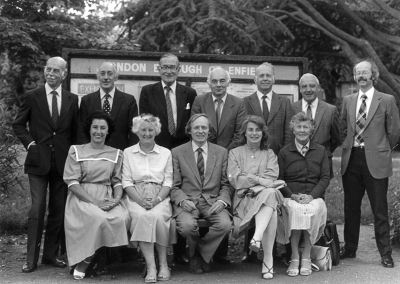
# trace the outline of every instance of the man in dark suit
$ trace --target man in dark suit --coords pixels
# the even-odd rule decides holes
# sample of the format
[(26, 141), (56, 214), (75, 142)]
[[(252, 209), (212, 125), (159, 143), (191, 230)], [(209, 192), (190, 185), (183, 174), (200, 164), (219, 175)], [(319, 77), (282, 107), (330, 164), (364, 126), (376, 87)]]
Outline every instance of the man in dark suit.
[(165, 54), (160, 58), (158, 70), (162, 81), (154, 84), (144, 86), (141, 91), (139, 105), (140, 113), (149, 113), (159, 118), (162, 126), (161, 133), (155, 139), (156, 143), (161, 146), (171, 149), (189, 141), (189, 139), (186, 135), (184, 129), (186, 124), (189, 119), (193, 102), (197, 94), (195, 90), (189, 87), (177, 83), (177, 79), (180, 69), (179, 59), (174, 54)]
[(244, 98), (245, 105), (248, 115), (257, 115), (264, 118), (265, 121), (268, 128), (269, 139), (268, 139), (270, 150), (271, 148), (277, 156), (282, 147), (290, 143), (293, 139), (292, 132), (290, 131), (289, 124), (291, 119), (294, 114), (292, 112), (290, 100), (286, 98), (281, 97), (271, 90), (275, 81), (273, 64), (265, 62), (256, 69), (254, 80), (257, 86), (257, 91), (253, 94)]
[(309, 117), (313, 119), (315, 123), (315, 129), (311, 137), (311, 141), (321, 145), (326, 148), (330, 164), (330, 177), (333, 178), (332, 158), (332, 154), (340, 144), (340, 135), (339, 114), (336, 107), (320, 100), (319, 100), (317, 96), (321, 89), (320, 88), (319, 80), (313, 74), (307, 73), (300, 78), (299, 83), (300, 92), (302, 95), (302, 99), (292, 104), (293, 113), (296, 114), (300, 112), (306, 113)]
[(103, 62), (97, 71), (97, 78), (100, 84), (100, 89), (96, 92), (85, 95), (81, 101), (79, 115), (78, 144), (82, 144), (90, 142), (84, 132), (84, 125), (89, 114), (96, 110), (103, 110), (109, 114), (115, 121), (116, 129), (106, 144), (109, 146), (122, 150), (138, 142), (137, 136), (131, 132), (132, 118), (138, 115), (138, 108), (134, 96), (122, 92), (115, 87), (115, 83), (118, 79), (118, 72), (115, 64), (111, 62)]
[[(227, 208), (231, 206), (231, 194), (226, 171), (228, 154), (227, 150), (217, 145), (207, 142), (210, 125), (208, 117), (204, 114), (194, 114), (187, 123), (186, 131), (193, 140), (172, 150), (174, 174), (173, 184), (170, 196), (173, 207), (173, 216), (176, 217), (177, 229), (187, 240), (189, 248), (190, 260), (190, 272), (197, 274), (209, 271), (209, 263), (221, 241), (230, 233), (232, 223)], [(211, 224), (208, 232), (204, 237), (200, 238), (197, 221), (200, 218), (206, 218)]]
[(67, 71), (66, 62), (60, 57), (53, 57), (48, 60), (44, 69), (45, 85), (34, 90), (28, 91), (23, 98), (21, 106), (12, 126), (17, 136), (28, 151), (24, 167), (29, 179), (32, 203), (28, 219), (28, 235), (26, 263), (23, 265), (22, 272), (28, 273), (33, 271), (37, 268), (46, 209), (46, 202), (47, 188), (49, 188), (48, 212), (42, 263), (61, 268), (66, 267), (66, 263), (57, 257), (58, 251), (63, 233), (65, 203), (67, 195), (67, 187), (63, 180), (64, 167), (69, 148), (75, 139), (78, 110), (78, 97), (61, 87), (62, 80), (66, 77)]
[(231, 80), (229, 73), (221, 67), (216, 67), (209, 73), (207, 81), (212, 92), (196, 97), (194, 102), (191, 114), (205, 113), (209, 118), (211, 123), (210, 134), (208, 141), (219, 145), (229, 150), (235, 148), (240, 145), (240, 133), (241, 125), (246, 115), (243, 99), (239, 98), (227, 93), (227, 89)]
[(392, 174), (392, 150), (397, 144), (400, 133), (400, 124), (399, 113), (395, 98), (390, 95), (379, 92), (373, 86), (379, 78), (379, 71), (375, 63), (371, 61), (363, 61), (355, 65), (353, 71), (355, 80), (359, 86), (359, 92), (344, 98), (341, 118), (342, 122), (341, 137), (343, 150), (342, 155), (341, 169), (343, 183), (345, 208), (344, 207), (345, 219), (344, 235), (345, 245), (341, 253), (341, 258), (355, 258), (358, 246), (361, 211), (361, 203), (366, 190), (368, 195), (374, 217), (375, 238), (380, 255), (382, 266), (391, 268), (395, 266), (391, 256), (392, 250), (390, 244), (390, 229), (388, 217), (388, 206), (387, 201), (388, 179)]

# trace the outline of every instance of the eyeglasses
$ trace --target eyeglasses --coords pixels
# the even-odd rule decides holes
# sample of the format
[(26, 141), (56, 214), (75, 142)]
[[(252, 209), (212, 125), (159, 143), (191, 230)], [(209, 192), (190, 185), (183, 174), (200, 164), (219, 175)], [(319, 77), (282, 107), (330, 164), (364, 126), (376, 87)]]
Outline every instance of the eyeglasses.
[(60, 69), (56, 69), (49, 67), (45, 67), (44, 70), (46, 73), (51, 73), (53, 70), (53, 73), (57, 75), (61, 74), (61, 70)]
[(371, 72), (367, 71), (358, 71), (354, 74), (357, 76), (366, 76), (371, 74)]
[(215, 80), (217, 79), (213, 79), (210, 81), (211, 85), (218, 85), (218, 83), (221, 85), (223, 85), (227, 84), (228, 80), (227, 79)]
[(159, 66), (159, 70), (164, 71), (162, 72), (167, 72), (168, 70), (172, 72), (177, 72), (179, 70), (179, 66), (169, 66), (163, 65), (165, 66)]

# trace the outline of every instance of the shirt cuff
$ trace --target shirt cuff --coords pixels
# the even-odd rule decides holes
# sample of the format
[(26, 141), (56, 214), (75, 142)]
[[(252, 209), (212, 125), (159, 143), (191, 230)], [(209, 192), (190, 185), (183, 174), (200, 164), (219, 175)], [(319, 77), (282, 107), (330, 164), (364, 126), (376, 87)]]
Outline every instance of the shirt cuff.
[(27, 146), (27, 150), (29, 150), (29, 147), (34, 143), (36, 142), (34, 141), (33, 141)]
[(71, 182), (69, 185), (68, 183), (68, 188), (72, 186), (73, 185), (78, 184), (79, 186), (79, 182), (78, 181), (75, 181)]
[(222, 202), (225, 208), (229, 205), (225, 202), (221, 200), (216, 200)]
[(118, 183), (112, 186), (114, 188), (118, 186), (122, 186), (122, 183)]

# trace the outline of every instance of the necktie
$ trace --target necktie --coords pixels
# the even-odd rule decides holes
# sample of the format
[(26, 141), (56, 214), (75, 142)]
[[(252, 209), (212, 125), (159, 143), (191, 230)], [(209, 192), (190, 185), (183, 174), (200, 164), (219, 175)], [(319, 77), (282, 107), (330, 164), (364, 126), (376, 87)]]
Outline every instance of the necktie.
[(108, 100), (111, 96), (107, 93), (105, 96), (105, 98), (103, 106), (103, 110), (109, 115), (111, 114), (111, 109), (110, 104)]
[(308, 103), (307, 110), (307, 116), (311, 119), (313, 119), (312, 114), (311, 105), (312, 104)]
[(52, 118), (55, 125), (57, 124), (57, 121), (59, 117), (57, 102), (57, 97), (58, 93), (55, 91), (53, 91), (51, 92), (53, 96), (52, 99)]
[(355, 138), (357, 143), (360, 144), (364, 142), (363, 135), (363, 133), (367, 116), (366, 109), (366, 101), (367, 97), (364, 93), (361, 97), (362, 101), (358, 114), (356, 122), (356, 133)]
[(266, 101), (267, 97), (265, 94), (263, 97), (262, 95), (262, 100), (263, 100), (262, 104), (263, 108), (263, 117), (266, 124), (268, 123), (269, 112), (268, 105)]
[(301, 150), (301, 154), (304, 156), (305, 156), (308, 150), (308, 146), (306, 145), (304, 145)]
[(204, 181), (204, 159), (202, 154), (203, 150), (202, 148), (199, 148), (196, 150), (198, 154), (197, 160), (197, 164), (198, 170), (200, 177), (202, 185), (203, 185)]
[(217, 132), (218, 132), (219, 124), (221, 116), (221, 111), (222, 99), (216, 99), (215, 102), (217, 102), (216, 115), (217, 128)]
[(166, 94), (166, 102), (167, 110), (168, 124), (168, 128), (169, 132), (173, 137), (175, 134), (175, 127), (173, 115), (171, 99), (170, 98), (170, 93), (171, 89), (169, 86), (165, 86)]

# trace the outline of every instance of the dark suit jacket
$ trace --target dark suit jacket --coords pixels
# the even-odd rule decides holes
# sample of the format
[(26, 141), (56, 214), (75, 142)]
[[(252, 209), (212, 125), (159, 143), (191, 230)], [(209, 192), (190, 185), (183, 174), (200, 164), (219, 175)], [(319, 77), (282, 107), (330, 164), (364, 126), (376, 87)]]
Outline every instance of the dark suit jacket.
[(45, 87), (43, 86), (36, 89), (26, 92), (22, 100), (22, 104), (12, 125), (15, 133), (26, 149), (31, 142), (35, 141), (36, 146), (30, 145), (25, 162), (25, 173), (39, 175), (44, 175), (49, 172), (51, 165), (51, 156), (52, 148), (48, 145), (53, 145), (57, 169), (61, 176), (63, 175), (65, 163), (69, 148), (72, 144), (76, 142), (76, 128), (78, 116), (78, 97), (62, 88), (61, 101), (61, 109), (59, 118), (55, 126), (51, 116), (46, 95)]
[(246, 111), (244, 105), (243, 99), (227, 94), (220, 120), (220, 124), (217, 135), (217, 125), (215, 108), (213, 100), (212, 93), (207, 93), (207, 94), (199, 96), (194, 101), (191, 115), (201, 113), (205, 113), (209, 118), (212, 126), (210, 130), (208, 141), (219, 145), (229, 150), (237, 147), (241, 145), (240, 141), (241, 137), (240, 132), (242, 123), (246, 115)]
[(279, 153), (278, 157), (279, 171), (279, 175), (278, 179), (286, 182), (287, 186), (281, 189), (280, 189), (284, 197), (290, 198), (291, 194), (301, 193), (310, 195), (314, 198), (324, 198), (324, 193), (330, 182), (329, 166), (329, 162), (326, 149), (321, 145), (311, 142), (310, 143), (309, 149), (305, 156), (301, 155), (297, 149), (295, 142), (293, 140), (289, 145), (285, 146)]
[[(132, 119), (138, 115), (138, 108), (134, 96), (128, 94), (115, 89), (111, 112), (111, 117), (115, 120), (116, 128), (115, 132), (111, 136), (106, 145), (122, 150), (137, 143), (139, 138), (131, 132), (132, 123)], [(79, 116), (78, 135), (78, 144), (83, 144), (91, 142), (84, 133), (83, 128), (86, 119), (90, 113), (96, 110), (102, 110), (100, 94), (100, 90), (96, 91), (96, 92), (85, 95), (81, 100)]]
[[(293, 114), (289, 99), (281, 97), (273, 91), (271, 105), (269, 113), (268, 122), (266, 122), (268, 129), (268, 140), (269, 146), (274, 152), (277, 156), (282, 147), (290, 143), (293, 139), (292, 133), (289, 127), (289, 124)], [(260, 102), (258, 99), (257, 92), (256, 92), (251, 95), (244, 98), (244, 100), (248, 116), (249, 115), (255, 115), (263, 117)]]
[[(364, 132), (364, 136), (365, 152), (368, 168), (372, 176), (377, 179), (387, 178), (392, 175), (392, 150), (396, 145), (398, 141), (400, 133), (400, 124), (399, 113), (395, 98), (389, 94), (385, 94), (375, 90), (370, 107), (368, 111), (366, 125)], [(356, 118), (357, 117), (356, 110), (358, 95), (359, 93), (344, 97), (341, 119), (341, 127), (342, 153), (341, 172), (344, 176), (348, 165), (354, 141)]]
[(141, 91), (139, 105), (140, 113), (149, 113), (159, 118), (162, 126), (160, 134), (155, 139), (156, 143), (171, 150), (173, 148), (183, 144), (189, 141), (189, 137), (185, 133), (185, 127), (190, 117), (190, 114), (194, 99), (197, 95), (195, 90), (189, 87), (176, 83), (177, 123), (175, 137), (169, 133), (168, 126), (168, 122), (167, 109), (165, 95), (161, 82), (153, 84), (144, 86)]
[(208, 149), (206, 169), (204, 181), (204, 185), (202, 186), (192, 146), (192, 142), (188, 142), (178, 147), (172, 149), (173, 169), (173, 184), (170, 195), (173, 206), (173, 216), (176, 216), (183, 210), (179, 205), (182, 200), (189, 199), (196, 205), (201, 196), (212, 206), (217, 200), (221, 200), (231, 206), (231, 193), (227, 176), (228, 153), (226, 149), (220, 146), (210, 143), (208, 145)]

